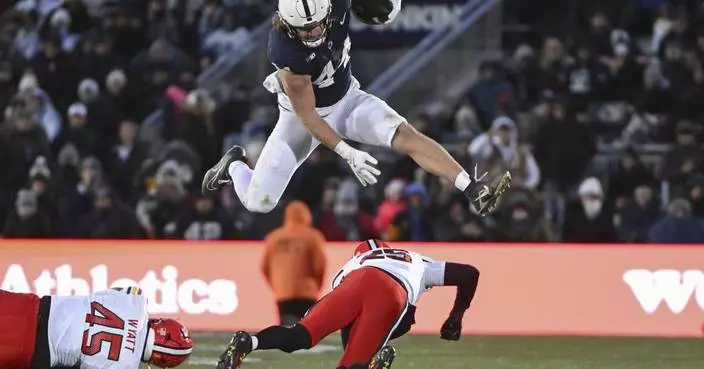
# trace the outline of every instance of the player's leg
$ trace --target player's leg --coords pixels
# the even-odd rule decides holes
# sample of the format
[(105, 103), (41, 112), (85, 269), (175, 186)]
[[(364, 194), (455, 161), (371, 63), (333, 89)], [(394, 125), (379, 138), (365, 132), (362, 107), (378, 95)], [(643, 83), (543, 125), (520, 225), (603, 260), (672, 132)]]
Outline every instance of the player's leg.
[[(363, 268), (365, 275), (365, 293), (362, 297), (362, 310), (360, 314), (351, 326), (345, 351), (340, 361), (339, 366), (347, 368), (357, 365), (369, 367), (374, 357), (387, 343), (393, 331), (401, 321), (408, 307), (407, 298), (407, 293), (400, 283), (381, 270), (373, 268)], [(391, 364), (386, 360), (374, 363), (379, 368), (388, 368)], [(387, 349), (385, 353), (396, 353)], [(388, 366), (382, 366), (388, 362)]]
[[(391, 366), (396, 356), (396, 351), (394, 347), (387, 345), (382, 348), (375, 356), (367, 369), (389, 369)], [(342, 346), (346, 350), (349, 339), (351, 329), (351, 325), (346, 327), (341, 330), (341, 336)], [(390, 338), (390, 339), (394, 339), (398, 329), (399, 328), (395, 329)], [(409, 314), (406, 312), (403, 319)]]
[(316, 345), (327, 335), (348, 325), (357, 318), (362, 308), (362, 294), (364, 290), (362, 283), (364, 273), (356, 271), (349, 274), (344, 283), (326, 295), (312, 307), (299, 324), (289, 327), (279, 325), (269, 327), (255, 334), (251, 334), (244, 332), (237, 332), (231, 340), (225, 352), (221, 355), (217, 369), (229, 369), (238, 368), (246, 356), (252, 351), (277, 349), (288, 353), (303, 349), (307, 349)]
[(254, 169), (250, 168), (245, 162), (243, 148), (236, 146), (230, 149), (216, 165), (207, 172), (204, 178), (202, 187), (204, 192), (212, 192), (218, 190), (222, 185), (231, 181), (238, 197), (248, 211), (265, 213), (274, 209), (280, 199), (296, 169), (310, 154), (319, 144), (305, 129), (292, 112), (281, 110), (278, 121), (273, 131), (267, 140)]
[(30, 368), (35, 347), (40, 299), (35, 294), (28, 294), (14, 293), (0, 290), (0, 368), (7, 369), (26, 369)]
[(466, 181), (460, 178), (461, 186), (457, 187), (463, 191), (469, 183), (470, 177), (456, 160), (439, 144), (416, 130), (398, 113), (382, 100), (361, 90), (351, 90), (346, 97), (346, 102), (351, 113), (345, 117), (344, 126), (339, 129), (342, 135), (354, 141), (379, 146), (390, 147), (407, 154), (413, 158), (421, 168), (431, 173), (445, 178), (455, 183), (459, 176), (466, 177)]
[(399, 114), (382, 100), (361, 90), (351, 90), (345, 98), (346, 111), (351, 111), (342, 122), (337, 122), (339, 131), (343, 136), (358, 142), (380, 146), (390, 147), (398, 151), (409, 155), (423, 170), (444, 178), (454, 184), (457, 189), (461, 191), (473, 201), (478, 211), (483, 212), (484, 208), (494, 207), (507, 187), (510, 177), (504, 179), (501, 184), (491, 188), (483, 186), (470, 186), (473, 182), (473, 178), (449, 153), (443, 146), (415, 129)]
[(279, 312), (280, 321), (280, 325), (291, 326), (299, 322), (308, 310), (314, 305), (316, 301), (311, 299), (289, 299), (287, 300), (282, 300), (277, 303)]

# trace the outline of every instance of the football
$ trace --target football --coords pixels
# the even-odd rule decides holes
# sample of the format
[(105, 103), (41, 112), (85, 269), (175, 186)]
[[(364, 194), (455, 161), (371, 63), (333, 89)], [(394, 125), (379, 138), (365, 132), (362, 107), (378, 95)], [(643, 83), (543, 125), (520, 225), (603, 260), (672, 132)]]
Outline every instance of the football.
[(381, 25), (390, 23), (396, 16), (400, 10), (401, 4), (401, 0), (352, 0), (351, 11), (355, 18), (363, 23), (370, 25)]

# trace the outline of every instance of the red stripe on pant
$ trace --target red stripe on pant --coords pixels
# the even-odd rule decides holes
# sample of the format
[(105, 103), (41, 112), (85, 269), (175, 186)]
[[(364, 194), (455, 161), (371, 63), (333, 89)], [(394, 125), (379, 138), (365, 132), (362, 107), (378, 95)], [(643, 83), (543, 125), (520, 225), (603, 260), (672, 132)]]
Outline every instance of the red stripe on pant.
[(39, 297), (33, 294), (28, 294), (14, 293), (0, 290), (0, 368), (5, 369), (29, 369), (35, 347), (38, 318), (39, 305), (40, 301)]
[(381, 270), (371, 267), (364, 267), (349, 274), (340, 285), (321, 299), (300, 322), (310, 333), (313, 347), (326, 336), (351, 324), (350, 334), (348, 344), (339, 364), (340, 366), (347, 367), (353, 364), (368, 364), (376, 353), (387, 340), (393, 328), (400, 319), (407, 306), (407, 292), (396, 280)]

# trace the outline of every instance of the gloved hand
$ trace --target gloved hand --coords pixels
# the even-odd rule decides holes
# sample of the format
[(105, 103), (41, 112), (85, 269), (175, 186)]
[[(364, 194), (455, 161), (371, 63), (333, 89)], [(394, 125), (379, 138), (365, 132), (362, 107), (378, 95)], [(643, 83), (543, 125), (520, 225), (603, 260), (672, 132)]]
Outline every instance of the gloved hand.
[(462, 318), (454, 314), (450, 314), (450, 315), (447, 319), (443, 324), (441, 328), (441, 338), (445, 340), (456, 341), (460, 339), (462, 328)]
[(381, 172), (374, 166), (379, 163), (376, 159), (366, 152), (355, 149), (350, 146), (343, 141), (341, 141), (335, 146), (334, 151), (344, 159), (346, 160), (353, 173), (364, 187), (378, 183), (377, 177)]

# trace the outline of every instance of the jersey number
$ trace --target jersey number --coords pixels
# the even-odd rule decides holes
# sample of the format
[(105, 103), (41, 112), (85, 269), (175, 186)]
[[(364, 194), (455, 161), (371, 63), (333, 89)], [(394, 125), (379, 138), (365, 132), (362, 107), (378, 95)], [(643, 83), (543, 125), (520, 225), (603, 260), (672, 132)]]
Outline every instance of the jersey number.
[(312, 82), (316, 86), (320, 88), (325, 88), (330, 86), (335, 83), (334, 76), (338, 69), (346, 67), (350, 60), (350, 56), (349, 54), (351, 47), (351, 42), (348, 36), (344, 41), (341, 58), (336, 68), (332, 61), (328, 61), (323, 70), (316, 80)]
[(401, 249), (394, 249), (383, 248), (374, 250), (366, 256), (362, 258), (360, 264), (362, 264), (369, 260), (386, 259), (390, 259), (402, 262), (408, 263), (412, 263), (412, 258), (410, 254), (405, 250)]
[[(104, 341), (109, 344), (108, 360), (113, 361), (119, 361), (123, 338), (122, 334), (111, 333), (103, 331), (94, 333), (90, 335), (89, 330), (85, 330), (83, 334), (82, 353), (87, 356), (93, 356), (102, 351)], [(91, 302), (91, 312), (86, 315), (85, 321), (90, 327), (99, 326), (116, 329), (124, 329), (125, 324), (124, 320), (98, 302)]]

